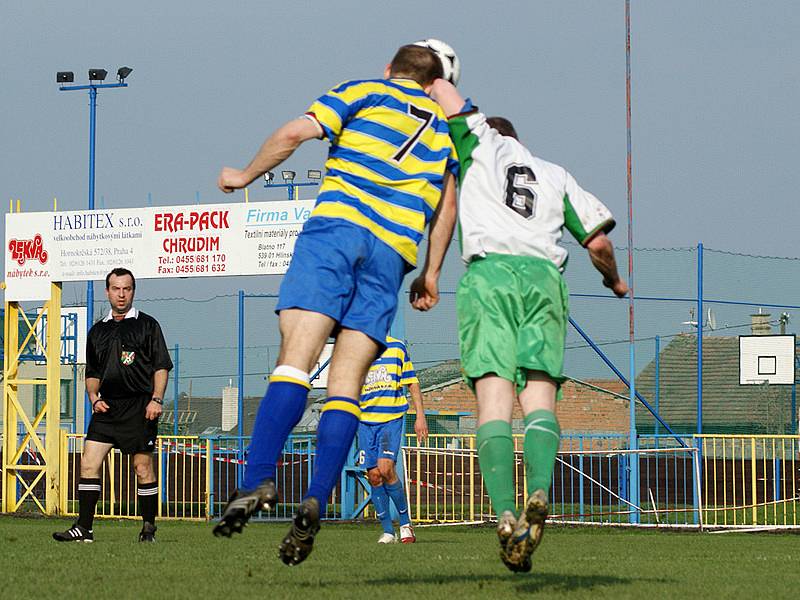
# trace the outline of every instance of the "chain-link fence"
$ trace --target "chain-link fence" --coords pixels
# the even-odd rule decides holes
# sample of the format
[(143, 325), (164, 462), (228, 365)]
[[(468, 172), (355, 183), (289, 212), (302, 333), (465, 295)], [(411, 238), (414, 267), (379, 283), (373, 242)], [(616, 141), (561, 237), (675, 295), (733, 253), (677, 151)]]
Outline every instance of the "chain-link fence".
[[(761, 333), (796, 334), (800, 292), (800, 259), (746, 255), (699, 247), (689, 248), (636, 249), (633, 253), (635, 269), (635, 323), (634, 370), (637, 391), (665, 422), (660, 424), (640, 402), (635, 413), (637, 432), (658, 435), (667, 433), (666, 426), (679, 433), (797, 433), (797, 411), (794, 385), (739, 385), (739, 335), (750, 335), (755, 313), (767, 326)], [(139, 281), (136, 306), (160, 320), (176, 366), (167, 391), (162, 429), (164, 433), (204, 435), (248, 434), (280, 345), (275, 309), (279, 277)], [(620, 378), (630, 378), (629, 304), (609, 294), (580, 245), (566, 242), (571, 255), (565, 277), (569, 287), (572, 322), (566, 338), (565, 372), (570, 378), (560, 410), (567, 414), (587, 413), (568, 428), (572, 431), (627, 432), (629, 428), (627, 401), (631, 393)], [(395, 331), (405, 337), (426, 395), (429, 424), (434, 432), (459, 433), (474, 428), (474, 401), (460, 382), (456, 305), (456, 289), (464, 269), (456, 239), (447, 255), (440, 284), (441, 300), (435, 309), (424, 314), (412, 310), (407, 302), (407, 289), (414, 272), (405, 280)], [(64, 305), (82, 305), (86, 287), (65, 283)], [(63, 417), (80, 431), (79, 411), (66, 411)], [(108, 309), (98, 291), (94, 306), (95, 319)], [(621, 272), (626, 262), (626, 249), (616, 249)], [(313, 413), (303, 423), (306, 430), (314, 430)], [(80, 403), (81, 384), (72, 402)], [(311, 393), (318, 399), (324, 395), (322, 388)], [(702, 341), (702, 360), (698, 360), (698, 347)], [(406, 431), (414, 431), (411, 418)]]

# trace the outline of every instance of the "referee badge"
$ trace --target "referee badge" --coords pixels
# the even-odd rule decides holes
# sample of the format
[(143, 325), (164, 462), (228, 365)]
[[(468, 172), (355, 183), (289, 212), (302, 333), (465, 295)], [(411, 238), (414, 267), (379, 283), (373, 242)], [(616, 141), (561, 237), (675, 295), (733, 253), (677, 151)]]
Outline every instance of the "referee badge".
[(121, 363), (126, 366), (130, 365), (134, 362), (135, 358), (135, 351), (122, 351), (120, 358)]

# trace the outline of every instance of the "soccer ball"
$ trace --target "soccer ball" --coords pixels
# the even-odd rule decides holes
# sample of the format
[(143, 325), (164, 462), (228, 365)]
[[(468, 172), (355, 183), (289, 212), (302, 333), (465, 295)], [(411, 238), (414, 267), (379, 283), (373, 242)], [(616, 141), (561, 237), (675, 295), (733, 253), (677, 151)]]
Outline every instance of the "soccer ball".
[(460, 77), (460, 61), (453, 48), (443, 41), (433, 38), (424, 39), (413, 43), (415, 45), (428, 48), (438, 56), (442, 64), (444, 74), (444, 78), (454, 85), (457, 85)]

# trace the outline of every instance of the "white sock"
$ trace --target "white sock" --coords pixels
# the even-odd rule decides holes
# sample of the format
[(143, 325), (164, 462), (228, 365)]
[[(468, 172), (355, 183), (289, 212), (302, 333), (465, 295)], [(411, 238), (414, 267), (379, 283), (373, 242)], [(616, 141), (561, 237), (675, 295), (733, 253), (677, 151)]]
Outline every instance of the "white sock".
[(282, 376), (289, 377), (307, 384), (310, 382), (310, 375), (300, 369), (287, 365), (278, 365), (271, 374), (273, 376)]

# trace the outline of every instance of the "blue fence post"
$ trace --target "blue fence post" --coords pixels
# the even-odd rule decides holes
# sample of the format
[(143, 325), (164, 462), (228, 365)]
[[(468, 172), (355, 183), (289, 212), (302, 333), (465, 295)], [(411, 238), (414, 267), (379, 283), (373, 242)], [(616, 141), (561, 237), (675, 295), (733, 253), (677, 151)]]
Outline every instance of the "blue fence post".
[(702, 397), (703, 389), (702, 385), (703, 377), (703, 323), (704, 319), (703, 306), (703, 243), (698, 243), (697, 248), (698, 252), (697, 267), (697, 375), (697, 434), (702, 434), (703, 430), (702, 415)]
[[(773, 459), (773, 467), (774, 471), (773, 486), (773, 501), (777, 503), (777, 502), (781, 501), (780, 487), (781, 477), (781, 459), (776, 456)], [(784, 511), (786, 510), (784, 507)]]
[[(698, 255), (697, 264), (697, 379), (697, 404), (696, 427), (698, 436), (703, 433), (703, 334), (704, 330), (703, 281), (703, 245), (700, 241), (697, 246)], [(693, 512), (694, 524), (699, 524), (699, 514), (698, 489), (702, 484), (702, 473), (693, 492), (693, 501), (695, 509)], [(697, 438), (698, 460), (702, 464), (701, 439)]]
[[(244, 460), (243, 428), (244, 368), (244, 332), (245, 310), (245, 294), (243, 290), (239, 290), (238, 295), (238, 353), (237, 376), (237, 427), (239, 458), (240, 462)], [(237, 470), (237, 486), (241, 488), (241, 482), (243, 474), (243, 467)]]
[[(89, 193), (88, 206), (89, 210), (95, 210), (95, 165), (96, 143), (96, 123), (97, 89), (91, 85), (89, 89), (90, 107), (89, 156)], [(93, 324), (94, 318), (94, 290), (93, 279), (87, 280), (87, 295), (86, 299), (87, 315), (87, 323), (86, 325), (87, 335)], [(92, 406), (87, 390), (84, 394), (84, 433), (88, 432), (88, 428), (92, 413)]]
[[(654, 403), (656, 413), (660, 414), (660, 336), (656, 335), (655, 338), (655, 380)], [(654, 428), (655, 438), (655, 448), (659, 449), (659, 423), (656, 419)]]
[[(629, 446), (630, 450), (638, 450), (638, 437), (636, 421), (635, 400), (636, 402), (635, 373), (635, 344), (632, 339), (630, 343), (630, 378), (629, 387), (630, 391), (629, 406), (629, 414), (630, 424), (629, 435)], [(629, 480), (628, 501), (635, 507), (639, 507), (639, 484), (640, 480), (639, 465), (639, 457), (637, 453), (631, 453), (629, 464)], [(640, 521), (640, 516), (637, 508), (633, 508), (629, 516), (629, 522), (637, 525)]]

